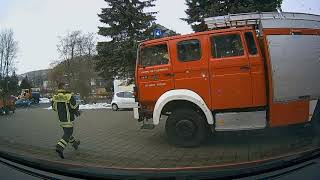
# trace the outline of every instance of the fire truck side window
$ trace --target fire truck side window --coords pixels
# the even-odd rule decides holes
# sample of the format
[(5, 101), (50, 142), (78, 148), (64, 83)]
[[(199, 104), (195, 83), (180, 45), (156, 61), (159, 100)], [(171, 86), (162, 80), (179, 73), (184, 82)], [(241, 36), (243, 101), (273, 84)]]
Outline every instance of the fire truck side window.
[(215, 58), (220, 58), (229, 57), (240, 56), (244, 55), (244, 52), (240, 35), (238, 34), (227, 34), (229, 35), (212, 36), (211, 39), (212, 56)]
[(182, 41), (177, 44), (178, 58), (180, 61), (185, 62), (200, 60), (201, 56), (201, 52), (200, 41), (195, 39), (192, 40)]
[(257, 49), (254, 39), (252, 32), (245, 32), (245, 37), (247, 45), (248, 50), (250, 55), (256, 55), (257, 53)]
[(141, 49), (140, 56), (140, 62), (139, 64), (144, 67), (151, 66), (167, 64), (169, 63), (169, 58), (167, 45), (165, 44), (159, 44), (161, 45), (157, 45), (145, 47)]

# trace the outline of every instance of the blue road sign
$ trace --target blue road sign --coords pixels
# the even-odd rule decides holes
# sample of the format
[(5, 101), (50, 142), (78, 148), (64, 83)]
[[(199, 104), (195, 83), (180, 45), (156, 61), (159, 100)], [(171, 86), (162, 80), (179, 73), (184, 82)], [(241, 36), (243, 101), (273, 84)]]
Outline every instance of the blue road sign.
[(154, 37), (161, 37), (162, 35), (162, 31), (160, 29), (156, 29), (153, 31)]

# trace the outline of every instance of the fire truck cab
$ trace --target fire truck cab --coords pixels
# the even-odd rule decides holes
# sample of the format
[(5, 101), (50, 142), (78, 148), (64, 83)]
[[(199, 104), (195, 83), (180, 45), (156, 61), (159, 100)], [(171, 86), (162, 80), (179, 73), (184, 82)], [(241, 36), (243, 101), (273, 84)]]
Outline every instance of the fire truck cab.
[(317, 100), (320, 96), (320, 35), (320, 16), (300, 13), (272, 13), (256, 13), (238, 14), (207, 18), (206, 23), (210, 31), (170, 37), (142, 42), (139, 46), (135, 80), (136, 100), (140, 103), (140, 108), (134, 108), (134, 118), (144, 122), (143, 128), (152, 128), (159, 123), (162, 115), (168, 116), (165, 127), (168, 138), (171, 143), (181, 146), (197, 146), (204, 140), (209, 131), (228, 131), (258, 129), (310, 122), (316, 112), (320, 112), (320, 105)]

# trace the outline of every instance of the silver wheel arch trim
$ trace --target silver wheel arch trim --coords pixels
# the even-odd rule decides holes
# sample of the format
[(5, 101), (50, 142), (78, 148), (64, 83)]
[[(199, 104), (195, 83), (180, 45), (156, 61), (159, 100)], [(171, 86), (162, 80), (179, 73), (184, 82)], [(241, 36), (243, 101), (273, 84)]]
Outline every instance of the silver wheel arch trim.
[(205, 102), (198, 94), (193, 91), (185, 89), (179, 89), (175, 90), (172, 90), (168, 91), (160, 96), (160, 98), (158, 99), (154, 108), (153, 115), (153, 123), (154, 125), (158, 125), (160, 120), (161, 114), (161, 112), (164, 106), (168, 103), (175, 100), (183, 100), (191, 102), (195, 104), (202, 110), (206, 117), (207, 123), (211, 125), (214, 124), (214, 119), (211, 111), (207, 106)]

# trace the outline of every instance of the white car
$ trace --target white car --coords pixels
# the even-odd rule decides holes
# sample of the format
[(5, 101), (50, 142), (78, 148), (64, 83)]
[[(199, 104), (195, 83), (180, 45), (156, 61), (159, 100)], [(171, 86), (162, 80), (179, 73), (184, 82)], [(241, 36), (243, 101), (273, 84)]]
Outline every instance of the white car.
[(119, 109), (134, 108), (138, 106), (135, 100), (134, 96), (132, 92), (121, 91), (116, 93), (115, 93), (112, 100), (111, 104), (112, 108), (113, 111), (117, 111)]

